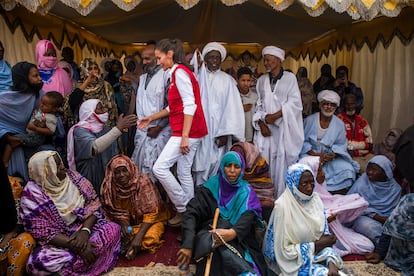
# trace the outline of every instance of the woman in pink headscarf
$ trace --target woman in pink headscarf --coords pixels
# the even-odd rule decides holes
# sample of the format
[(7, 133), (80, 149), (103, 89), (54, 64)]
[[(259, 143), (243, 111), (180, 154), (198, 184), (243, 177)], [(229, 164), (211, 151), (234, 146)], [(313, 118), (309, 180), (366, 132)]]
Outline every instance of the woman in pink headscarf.
[(72, 83), (66, 71), (58, 67), (57, 49), (55, 45), (51, 41), (47, 40), (40, 40), (36, 45), (35, 51), (39, 72), (44, 84), (42, 88), (44, 92), (57, 91), (64, 96), (68, 94), (72, 91), (73, 87)]

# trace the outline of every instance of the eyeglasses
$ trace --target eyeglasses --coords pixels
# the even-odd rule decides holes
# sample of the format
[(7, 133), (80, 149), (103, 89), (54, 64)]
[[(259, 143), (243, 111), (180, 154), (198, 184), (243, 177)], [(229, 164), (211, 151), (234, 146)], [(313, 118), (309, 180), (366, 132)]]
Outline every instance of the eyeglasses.
[(337, 106), (337, 104), (336, 103), (328, 102), (322, 102), (321, 105), (325, 107), (332, 107), (336, 108)]

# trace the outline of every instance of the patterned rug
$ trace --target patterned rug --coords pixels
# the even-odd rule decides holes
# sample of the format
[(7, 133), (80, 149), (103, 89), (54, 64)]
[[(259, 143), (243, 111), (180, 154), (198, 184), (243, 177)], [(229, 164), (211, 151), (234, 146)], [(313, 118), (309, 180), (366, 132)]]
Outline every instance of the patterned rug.
[[(157, 276), (176, 276), (179, 272), (176, 266), (167, 266), (163, 264), (157, 263), (151, 263), (144, 267), (116, 267), (114, 270), (104, 275), (109, 276), (142, 276), (146, 275)], [(376, 264), (369, 264), (364, 261), (350, 261), (344, 263), (344, 267), (343, 271), (347, 273), (347, 275), (352, 276), (400, 276), (401, 274), (387, 267), (384, 263)], [(195, 265), (190, 265), (190, 270), (195, 273)]]

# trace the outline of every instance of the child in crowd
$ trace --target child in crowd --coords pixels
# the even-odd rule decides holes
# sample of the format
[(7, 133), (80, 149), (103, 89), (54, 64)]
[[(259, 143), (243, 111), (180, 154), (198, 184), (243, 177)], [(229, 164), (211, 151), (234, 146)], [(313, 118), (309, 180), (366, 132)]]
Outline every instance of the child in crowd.
[(253, 135), (254, 131), (252, 123), (252, 117), (255, 109), (255, 105), (258, 97), (256, 93), (251, 90), (251, 85), (253, 73), (248, 67), (241, 67), (237, 72), (237, 79), (238, 87), (240, 94), (243, 106), (245, 118), (245, 136), (246, 142), (253, 143)]
[(27, 133), (25, 134), (19, 134), (15, 135), (17, 143), (7, 145), (3, 155), (3, 165), (7, 168), (14, 148), (21, 145), (31, 148), (37, 148), (45, 143), (47, 136), (52, 136), (55, 134), (57, 123), (57, 118), (56, 114), (63, 103), (63, 96), (58, 92), (52, 91), (43, 95), (40, 102), (39, 109), (35, 109), (26, 129)]

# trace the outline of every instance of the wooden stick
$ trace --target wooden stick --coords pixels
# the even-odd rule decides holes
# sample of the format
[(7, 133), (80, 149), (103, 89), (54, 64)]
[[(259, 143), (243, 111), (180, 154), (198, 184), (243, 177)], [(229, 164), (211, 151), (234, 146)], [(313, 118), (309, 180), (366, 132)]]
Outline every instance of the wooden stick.
[[(213, 252), (212, 251), (208, 257), (206, 264), (204, 276), (209, 276), (210, 272), (211, 265), (213, 254)], [(213, 220), (212, 230), (215, 230), (217, 225), (218, 220), (220, 212), (219, 208), (216, 208)]]

